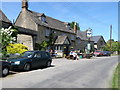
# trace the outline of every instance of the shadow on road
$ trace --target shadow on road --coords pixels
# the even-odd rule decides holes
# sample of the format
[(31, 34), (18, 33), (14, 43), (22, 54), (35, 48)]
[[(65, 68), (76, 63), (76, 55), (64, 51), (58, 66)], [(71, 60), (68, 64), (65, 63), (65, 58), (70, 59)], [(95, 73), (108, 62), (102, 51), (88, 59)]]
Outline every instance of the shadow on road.
[[(22, 73), (22, 72), (30, 72), (30, 71), (39, 70), (39, 69), (46, 69), (47, 68), (55, 67), (55, 65), (51, 65), (50, 67), (39, 67), (39, 68), (34, 68), (29, 71), (19, 71), (19, 70), (10, 71), (9, 73), (10, 76), (14, 75), (19, 73)], [(5, 77), (3, 77), (0, 75), (0, 78), (5, 78)], [(7, 77), (7, 76), (6, 77)]]

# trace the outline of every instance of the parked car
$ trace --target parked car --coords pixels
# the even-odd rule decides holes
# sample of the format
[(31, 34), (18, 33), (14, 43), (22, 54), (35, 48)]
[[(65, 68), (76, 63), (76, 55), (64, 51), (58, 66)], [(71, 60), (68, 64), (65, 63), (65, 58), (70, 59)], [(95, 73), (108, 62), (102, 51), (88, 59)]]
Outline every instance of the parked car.
[(4, 77), (8, 75), (9, 73), (9, 71), (11, 67), (10, 63), (6, 61), (0, 61), (0, 73), (1, 75), (0, 76)]
[(103, 52), (99, 50), (96, 50), (94, 53), (95, 56), (103, 56)]
[(103, 51), (103, 56), (110, 56), (111, 54), (111, 52), (109, 51)]
[(27, 51), (25, 52), (19, 56), (20, 57), (14, 58), (9, 59), (7, 60), (11, 63), (12, 67), (12, 70), (21, 70), (28, 71), (32, 69), (33, 68), (39, 67), (42, 66), (47, 66), (47, 67), (51, 66), (52, 61), (51, 57), (49, 53), (44, 51)]

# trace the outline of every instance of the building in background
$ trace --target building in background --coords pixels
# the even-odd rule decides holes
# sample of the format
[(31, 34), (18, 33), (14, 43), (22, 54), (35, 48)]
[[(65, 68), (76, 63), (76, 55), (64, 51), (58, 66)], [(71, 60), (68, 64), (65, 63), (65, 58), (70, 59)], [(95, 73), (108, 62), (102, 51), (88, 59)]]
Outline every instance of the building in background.
[(94, 49), (97, 50), (102, 50), (102, 48), (105, 44), (106, 46), (106, 43), (103, 37), (104, 36), (92, 36), (91, 39), (92, 40), (94, 41)]
[[(87, 30), (83, 31), (77, 31), (77, 34), (76, 39), (77, 37), (76, 46), (77, 46), (76, 49), (78, 49), (82, 51), (82, 52), (86, 51), (84, 50), (87, 49), (87, 45), (89, 42), (89, 40), (86, 35), (87, 35)], [(90, 39), (91, 49), (91, 51), (94, 51), (94, 41)]]

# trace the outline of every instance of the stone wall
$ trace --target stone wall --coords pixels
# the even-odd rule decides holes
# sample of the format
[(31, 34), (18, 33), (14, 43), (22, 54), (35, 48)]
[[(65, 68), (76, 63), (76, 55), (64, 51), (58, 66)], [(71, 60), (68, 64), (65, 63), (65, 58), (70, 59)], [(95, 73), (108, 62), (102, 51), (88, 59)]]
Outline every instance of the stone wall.
[(30, 15), (26, 12), (28, 11), (23, 9), (18, 17), (18, 18), (15, 23), (16, 26), (24, 27), (25, 28), (37, 31), (37, 26), (34, 22), (30, 17)]
[(24, 45), (28, 47), (29, 50), (33, 50), (33, 41), (32, 36), (23, 34), (18, 34), (17, 37), (17, 42)]
[[(72, 33), (64, 32), (59, 30), (51, 29), (47, 29), (51, 31), (50, 32), (52, 31), (54, 37), (54, 41), (57, 37), (58, 36), (65, 36), (63, 35), (68, 36), (69, 39), (71, 43), (71, 47), (75, 47), (76, 43), (76, 39), (76, 35)], [(46, 35), (46, 29), (48, 28), (41, 26), (40, 27), (39, 25), (38, 30), (37, 42), (40, 43), (45, 40), (46, 41), (50, 40), (49, 39), (49, 37), (44, 35)], [(71, 36), (73, 36), (75, 39), (75, 40), (71, 40)]]

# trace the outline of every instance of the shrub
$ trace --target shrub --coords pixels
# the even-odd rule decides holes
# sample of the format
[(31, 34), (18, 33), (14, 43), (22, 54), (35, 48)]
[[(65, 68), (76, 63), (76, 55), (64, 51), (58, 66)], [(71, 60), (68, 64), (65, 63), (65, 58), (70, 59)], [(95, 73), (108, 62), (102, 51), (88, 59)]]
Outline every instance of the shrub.
[(22, 44), (12, 44), (10, 43), (7, 47), (7, 53), (13, 54), (16, 53), (20, 53), (20, 54), (26, 51), (28, 51), (28, 47)]

